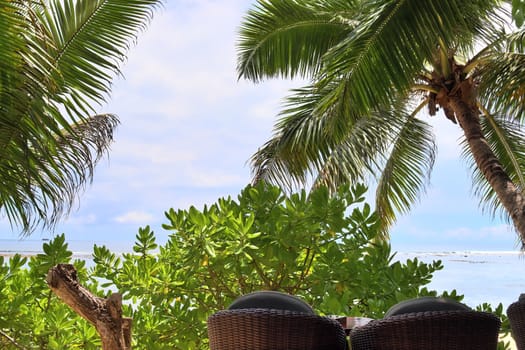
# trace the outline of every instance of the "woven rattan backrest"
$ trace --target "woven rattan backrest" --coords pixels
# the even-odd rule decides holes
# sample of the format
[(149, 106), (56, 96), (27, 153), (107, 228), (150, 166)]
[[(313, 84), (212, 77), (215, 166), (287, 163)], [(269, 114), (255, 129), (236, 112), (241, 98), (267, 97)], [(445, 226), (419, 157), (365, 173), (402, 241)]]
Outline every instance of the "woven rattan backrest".
[(509, 319), (511, 327), (512, 335), (516, 343), (518, 350), (525, 350), (525, 300), (521, 300), (524, 298), (520, 298), (520, 301), (517, 301), (509, 305), (507, 309), (507, 315)]
[(501, 322), (498, 317), (489, 313), (473, 311), (433, 311), (429, 312), (409, 313), (373, 321), (364, 326), (353, 329), (350, 336), (352, 350), (493, 350), (497, 350), (498, 335)]
[(219, 311), (208, 318), (208, 333), (211, 350), (344, 350), (347, 346), (346, 336), (341, 324), (330, 318), (284, 310), (262, 309), (236, 309)]

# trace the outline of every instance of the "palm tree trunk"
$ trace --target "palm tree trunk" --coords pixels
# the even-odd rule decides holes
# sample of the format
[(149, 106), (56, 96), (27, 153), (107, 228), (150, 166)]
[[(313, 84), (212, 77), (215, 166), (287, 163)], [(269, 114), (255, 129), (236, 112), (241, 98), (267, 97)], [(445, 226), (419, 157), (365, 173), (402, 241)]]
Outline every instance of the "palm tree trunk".
[(500, 201), (509, 214), (513, 222), (515, 228), (518, 232), (520, 236), (523, 250), (525, 247), (525, 199), (521, 191), (513, 182), (503, 168), (500, 162), (493, 152), (485, 138), (481, 128), (478, 109), (473, 102), (467, 101), (458, 96), (449, 96), (449, 105), (454, 111), (457, 119), (463, 131), (471, 152), (478, 167), (496, 193)]

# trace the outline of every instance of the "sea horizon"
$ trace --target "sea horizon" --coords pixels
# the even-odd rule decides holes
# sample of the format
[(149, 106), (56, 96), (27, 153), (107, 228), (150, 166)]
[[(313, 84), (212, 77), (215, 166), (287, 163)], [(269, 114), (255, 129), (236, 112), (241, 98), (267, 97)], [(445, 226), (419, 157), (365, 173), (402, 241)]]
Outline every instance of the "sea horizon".
[[(475, 307), (483, 303), (488, 303), (495, 307), (501, 302), (505, 309), (523, 293), (525, 293), (525, 277), (523, 273), (525, 266), (525, 255), (522, 251), (496, 250), (417, 250), (397, 251), (393, 249), (394, 259), (401, 262), (416, 258), (421, 261), (427, 263), (437, 260), (442, 260), (443, 269), (435, 272), (430, 283), (425, 286), (428, 290), (435, 290), (440, 294), (446, 291), (451, 292), (454, 288), (457, 293), (464, 296), (463, 302), (471, 307)], [(67, 239), (68, 248), (73, 254), (73, 259), (91, 260), (94, 245), (105, 246), (116, 254), (132, 253), (134, 242), (118, 240), (96, 241), (97, 240)], [(0, 255), (8, 257), (18, 254), (25, 256), (32, 256), (43, 252), (42, 245), (50, 240), (46, 239), (0, 239)], [(157, 242), (160, 246), (166, 243), (167, 236), (162, 239), (157, 238)]]
[[(400, 254), (406, 254), (410, 255), (415, 254), (419, 256), (430, 255), (440, 256), (451, 255), (461, 255), (465, 254), (474, 255), (514, 255), (518, 256), (523, 255), (525, 258), (525, 252), (517, 250), (480, 250), (458, 249), (409, 249), (405, 248), (401, 250), (392, 249), (393, 253)], [(105, 245), (109, 248), (114, 247), (115, 251), (119, 253), (124, 252), (133, 252), (132, 248), (135, 243), (128, 240), (117, 239), (113, 240), (75, 239), (66, 238), (66, 242), (70, 250), (75, 254), (86, 254), (87, 250), (92, 250), (94, 244), (100, 246)], [(43, 252), (42, 245), (54, 238), (43, 238), (39, 239), (33, 238), (0, 238), (0, 253), (19, 253), (23, 252), (30, 253), (36, 253)], [(168, 237), (156, 237), (157, 244), (161, 245), (167, 242)]]

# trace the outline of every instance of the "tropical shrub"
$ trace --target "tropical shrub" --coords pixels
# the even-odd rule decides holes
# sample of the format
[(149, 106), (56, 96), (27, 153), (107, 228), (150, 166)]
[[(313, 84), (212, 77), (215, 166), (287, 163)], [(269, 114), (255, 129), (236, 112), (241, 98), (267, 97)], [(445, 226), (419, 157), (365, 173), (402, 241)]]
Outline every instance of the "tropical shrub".
[(421, 295), (436, 295), (422, 287), (430, 282), (433, 272), (442, 268), (441, 261), (426, 264), (414, 259), (402, 263), (395, 260), (388, 243), (378, 238), (378, 217), (364, 201), (365, 186), (343, 187), (335, 196), (329, 196), (326, 188), (320, 188), (307, 195), (305, 191), (287, 196), (277, 187), (260, 184), (255, 187), (249, 186), (243, 190), (236, 201), (230, 198), (223, 198), (201, 210), (191, 207), (187, 210), (169, 210), (166, 214), (168, 221), (163, 228), (173, 233), (165, 246), (157, 247), (153, 233), (148, 226), (139, 230), (133, 254), (124, 254), (121, 258), (102, 247), (95, 247), (94, 254), (95, 267), (94, 275), (110, 281), (104, 286), (118, 289), (129, 302), (127, 311), (134, 320), (133, 336), (139, 348), (158, 349), (169, 347), (184, 349), (195, 348), (206, 348), (206, 320), (209, 315), (224, 308), (239, 295), (262, 289), (279, 290), (304, 297), (320, 314), (381, 316), (392, 305), (400, 300)]
[[(443, 268), (439, 260), (428, 265), (416, 259), (397, 261), (388, 242), (379, 239), (378, 217), (364, 201), (365, 188), (360, 185), (342, 188), (332, 197), (325, 188), (318, 188), (307, 195), (305, 191), (287, 196), (279, 188), (260, 183), (243, 189), (237, 199), (223, 198), (201, 210), (191, 206), (188, 210), (170, 210), (166, 212), (167, 222), (163, 228), (172, 233), (166, 244), (158, 246), (153, 231), (148, 227), (140, 228), (131, 252), (119, 255), (102, 246), (94, 246), (92, 262), (74, 261), (81, 283), (101, 297), (117, 290), (123, 294), (125, 315), (133, 318), (133, 349), (207, 349), (206, 319), (209, 315), (225, 307), (239, 295), (262, 289), (279, 290), (301, 296), (321, 314), (356, 315), (378, 318), (392, 305), (405, 298), (437, 294), (424, 287), (430, 282), (434, 272)], [(100, 343), (95, 330), (58, 300), (45, 285), (45, 276), (49, 268), (58, 263), (70, 263), (72, 258), (63, 234), (44, 244), (44, 253), (27, 259), (18, 255), (0, 263), (0, 349), (97, 349)], [(459, 300), (463, 297), (452, 291), (445, 294)]]
[[(43, 253), (29, 258), (17, 254), (6, 260), (0, 255), (0, 349), (54, 349), (58, 350), (69, 349), (100, 349), (100, 339), (94, 328), (83, 319), (78, 316), (65, 304), (55, 297), (48, 287), (45, 278), (49, 268), (59, 263), (73, 263), (77, 271), (79, 279), (83, 284), (88, 282), (86, 264), (84, 260), (76, 260), (72, 262), (72, 252), (68, 250), (64, 235), (60, 235), (50, 242), (43, 244)], [(97, 284), (87, 283), (92, 286)]]

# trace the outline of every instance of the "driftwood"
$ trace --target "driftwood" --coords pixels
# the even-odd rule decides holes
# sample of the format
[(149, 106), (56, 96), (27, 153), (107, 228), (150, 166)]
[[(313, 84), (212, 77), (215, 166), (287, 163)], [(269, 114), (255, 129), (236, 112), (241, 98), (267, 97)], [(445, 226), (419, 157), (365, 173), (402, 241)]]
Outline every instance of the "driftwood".
[(106, 299), (95, 296), (87, 289), (80, 284), (77, 277), (77, 273), (73, 265), (69, 264), (59, 264), (50, 269), (46, 279), (47, 283), (53, 292), (79, 315), (94, 325), (101, 338), (103, 350), (131, 350), (131, 331), (132, 319), (128, 318), (122, 317), (122, 296), (118, 293), (114, 293)]

